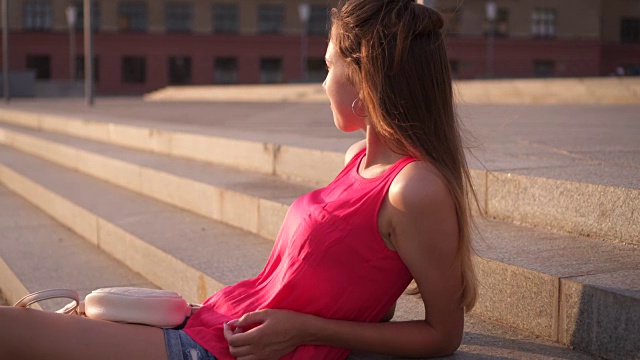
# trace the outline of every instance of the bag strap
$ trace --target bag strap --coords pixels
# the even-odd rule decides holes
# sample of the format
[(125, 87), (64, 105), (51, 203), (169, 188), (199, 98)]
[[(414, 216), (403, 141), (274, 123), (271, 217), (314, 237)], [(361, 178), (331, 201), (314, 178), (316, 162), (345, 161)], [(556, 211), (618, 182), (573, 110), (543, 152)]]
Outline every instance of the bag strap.
[[(27, 295), (18, 301), (13, 307), (23, 307), (25, 308), (38, 302), (59, 298), (68, 298), (74, 301), (55, 312), (65, 314), (74, 314), (83, 315), (85, 314), (84, 305), (84, 301), (80, 301), (80, 296), (76, 291), (68, 289), (51, 289), (35, 292)], [(188, 304), (188, 308), (186, 317), (189, 317), (193, 315), (201, 308), (201, 304)]]
[(191, 310), (189, 314), (186, 315), (189, 317), (190, 317), (194, 315), (202, 306), (203, 305), (197, 304), (191, 304), (190, 302), (189, 307), (190, 311)]
[(67, 298), (74, 301), (57, 312), (65, 314), (70, 314), (75, 312), (81, 304), (79, 294), (75, 291), (68, 289), (51, 289), (36, 292), (28, 295), (19, 300), (14, 306), (17, 307), (27, 307), (41, 301), (59, 298)]

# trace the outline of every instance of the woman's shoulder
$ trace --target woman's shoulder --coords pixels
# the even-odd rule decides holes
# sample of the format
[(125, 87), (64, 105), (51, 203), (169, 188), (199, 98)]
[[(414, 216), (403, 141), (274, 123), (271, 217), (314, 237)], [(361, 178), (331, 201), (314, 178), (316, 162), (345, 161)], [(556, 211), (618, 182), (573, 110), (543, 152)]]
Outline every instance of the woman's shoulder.
[(388, 201), (390, 205), (388, 215), (388, 221), (395, 236), (392, 239), (393, 245), (399, 252), (403, 249), (405, 257), (407, 252), (418, 251), (424, 247), (430, 248), (432, 252), (440, 254), (454, 254), (458, 242), (450, 240), (457, 238), (458, 230), (455, 201), (445, 179), (433, 165), (422, 161), (414, 161), (401, 170), (393, 181), (388, 192)]
[(363, 139), (351, 145), (347, 151), (345, 155), (345, 160), (344, 164), (346, 165), (356, 154), (366, 147), (366, 141), (367, 140)]
[(446, 180), (444, 177), (433, 164), (423, 161), (415, 161), (406, 165), (397, 175), (393, 181), (389, 190), (389, 200), (394, 203), (412, 211), (422, 211), (440, 208), (444, 206), (454, 206), (454, 200)]

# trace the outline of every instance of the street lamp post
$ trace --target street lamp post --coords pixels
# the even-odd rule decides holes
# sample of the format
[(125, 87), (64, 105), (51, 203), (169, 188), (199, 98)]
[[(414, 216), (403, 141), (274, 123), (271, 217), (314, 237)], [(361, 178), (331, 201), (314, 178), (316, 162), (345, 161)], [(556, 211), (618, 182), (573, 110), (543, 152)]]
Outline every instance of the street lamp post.
[(66, 8), (66, 17), (67, 23), (69, 30), (69, 77), (71, 81), (75, 80), (75, 72), (76, 64), (75, 60), (76, 54), (76, 50), (75, 29), (77, 17), (77, 11), (75, 6), (71, 5)]
[(83, 22), (84, 30), (84, 52), (85, 96), (86, 104), (89, 106), (93, 106), (94, 102), (93, 83), (93, 46), (92, 31), (91, 0), (84, 0), (84, 24)]
[(495, 56), (495, 23), (497, 16), (497, 6), (494, 0), (489, 0), (485, 5), (486, 17), (489, 23), (487, 37), (487, 78), (494, 78)]
[(301, 79), (303, 82), (307, 80), (307, 69), (308, 35), (307, 37), (309, 17), (310, 18), (311, 7), (308, 3), (304, 2), (299, 5), (298, 10), (300, 19), (302, 24), (301, 35)]
[(9, 102), (10, 98), (9, 77), (9, 57), (8, 34), (8, 0), (2, 0), (2, 41), (3, 65), (3, 96), (6, 102)]

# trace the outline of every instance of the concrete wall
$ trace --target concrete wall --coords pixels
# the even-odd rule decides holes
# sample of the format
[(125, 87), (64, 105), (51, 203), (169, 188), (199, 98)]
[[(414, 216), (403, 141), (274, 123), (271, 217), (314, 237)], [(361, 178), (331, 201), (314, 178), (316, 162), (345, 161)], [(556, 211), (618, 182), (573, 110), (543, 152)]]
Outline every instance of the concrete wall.
[(81, 81), (70, 81), (60, 80), (58, 81), (38, 81), (35, 85), (35, 97), (45, 97), (49, 98), (58, 97), (84, 97), (84, 83)]
[[(567, 79), (532, 79), (510, 80), (463, 80), (453, 82), (457, 102), (469, 104), (640, 104), (640, 78), (571, 78)], [(291, 85), (222, 86), (167, 87), (156, 92), (144, 95), (146, 100), (159, 101), (213, 101), (284, 102), (298, 102), (327, 103), (328, 99), (320, 84), (289, 84)]]
[(457, 81), (455, 84), (457, 100), (464, 103), (477, 104), (640, 104), (640, 78), (575, 78), (573, 79), (539, 79), (505, 80)]
[[(35, 72), (29, 71), (24, 71), (22, 72), (13, 72), (9, 73), (9, 89), (10, 97), (34, 97), (36, 92), (35, 87)], [(0, 97), (4, 96), (3, 75), (0, 71)]]

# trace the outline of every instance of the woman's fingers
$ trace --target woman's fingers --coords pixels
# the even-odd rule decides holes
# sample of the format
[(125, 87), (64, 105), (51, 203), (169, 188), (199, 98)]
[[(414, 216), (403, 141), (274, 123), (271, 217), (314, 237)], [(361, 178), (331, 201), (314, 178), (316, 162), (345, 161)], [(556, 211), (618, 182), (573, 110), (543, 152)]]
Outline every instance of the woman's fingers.
[(263, 323), (268, 320), (269, 310), (260, 310), (262, 311), (251, 312), (243, 315), (240, 319), (231, 321), (232, 324), (239, 327), (244, 327), (249, 325), (253, 325)]
[(238, 347), (243, 346), (251, 345), (255, 343), (257, 338), (260, 333), (257, 328), (252, 329), (247, 332), (242, 331), (241, 327), (232, 328), (232, 326), (227, 323), (224, 323), (224, 336), (230, 346)]
[[(242, 338), (238, 339), (236, 336), (240, 334), (235, 334), (230, 325), (226, 323), (223, 324), (224, 329), (223, 331), (225, 339), (226, 339), (229, 345), (229, 350), (230, 354), (238, 359), (246, 359), (247, 357), (252, 355), (250, 346), (244, 343)], [(238, 328), (235, 329), (238, 330)]]
[(233, 334), (234, 335), (232, 330), (230, 326), (226, 323), (224, 323), (223, 326), (223, 334), (228, 343), (231, 338)]
[(230, 321), (224, 324), (224, 336), (228, 343), (230, 354), (240, 360), (268, 360), (277, 359), (294, 349), (299, 343), (292, 337), (291, 332), (296, 328), (291, 324), (295, 323), (294, 318), (295, 313), (279, 310), (262, 310), (257, 312), (247, 313), (239, 319)]
[(256, 356), (255, 355), (252, 350), (252, 346), (241, 346), (239, 347), (229, 346), (229, 351), (231, 355), (239, 359), (245, 357), (252, 356)]

